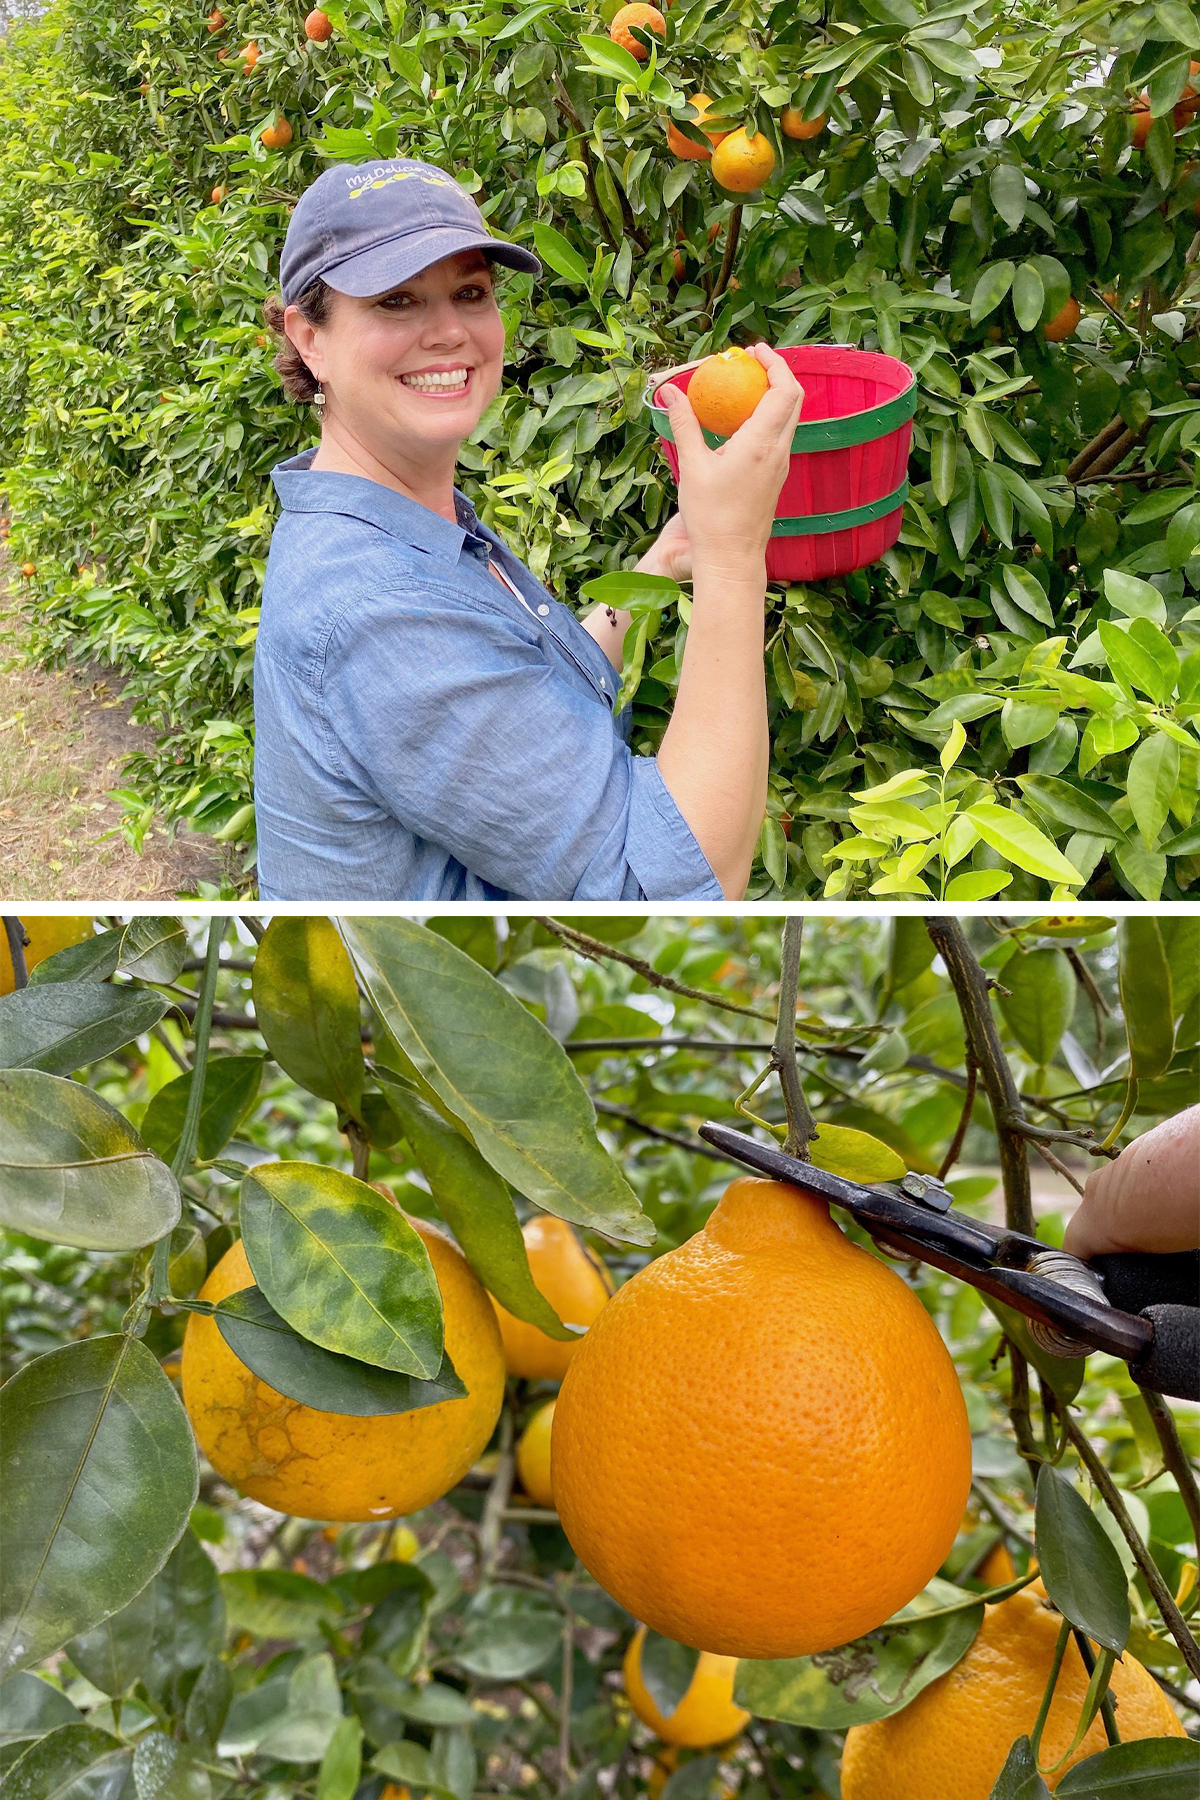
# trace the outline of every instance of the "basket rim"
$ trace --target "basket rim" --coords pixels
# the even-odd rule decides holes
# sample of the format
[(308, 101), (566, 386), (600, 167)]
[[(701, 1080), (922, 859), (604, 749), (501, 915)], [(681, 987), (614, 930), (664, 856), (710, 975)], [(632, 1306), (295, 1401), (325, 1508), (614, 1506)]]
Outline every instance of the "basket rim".
[[(874, 434), (867, 432), (860, 437), (856, 433), (877, 414), (894, 408), (901, 415), (891, 429), (897, 429), (915, 414), (917, 372), (899, 359), (877, 351), (860, 352), (857, 345), (813, 344), (786, 347), (798, 349), (832, 349), (849, 351), (871, 356), (881, 356), (906, 371), (909, 380), (892, 395), (867, 407), (826, 419), (798, 421), (793, 442), (793, 454), (804, 454), (804, 439), (809, 439), (814, 449), (841, 447), (838, 441), (845, 432), (852, 432), (851, 443), (868, 441)], [(653, 397), (657, 390), (674, 376), (694, 369), (708, 359), (704, 356), (655, 372), (648, 380), (642, 403), (651, 411), (660, 438), (674, 442), (666, 409), (657, 405)], [(702, 428), (705, 440), (711, 448), (728, 441), (725, 437)]]

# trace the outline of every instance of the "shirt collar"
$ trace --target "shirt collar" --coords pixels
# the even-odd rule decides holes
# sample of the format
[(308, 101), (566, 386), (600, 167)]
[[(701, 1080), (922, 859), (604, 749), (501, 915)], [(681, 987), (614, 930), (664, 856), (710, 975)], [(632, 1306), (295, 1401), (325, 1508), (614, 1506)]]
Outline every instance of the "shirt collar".
[(365, 477), (323, 470), (315, 472), (317, 480), (313, 481), (310, 466), (319, 446), (315, 446), (275, 466), (270, 475), (285, 511), (342, 513), (371, 522), (401, 541), (453, 564), (459, 559), (465, 537), (487, 540), (487, 535), (468, 499), (457, 488), (453, 489), (457, 523), (389, 487)]

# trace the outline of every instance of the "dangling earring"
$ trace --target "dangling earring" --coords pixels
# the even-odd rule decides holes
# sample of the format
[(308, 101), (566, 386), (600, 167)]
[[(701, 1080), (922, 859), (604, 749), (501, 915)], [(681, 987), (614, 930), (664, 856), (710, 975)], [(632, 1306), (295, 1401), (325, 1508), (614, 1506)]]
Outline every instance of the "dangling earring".
[(326, 398), (322, 386), (319, 382), (312, 402), (321, 414), (326, 403)]

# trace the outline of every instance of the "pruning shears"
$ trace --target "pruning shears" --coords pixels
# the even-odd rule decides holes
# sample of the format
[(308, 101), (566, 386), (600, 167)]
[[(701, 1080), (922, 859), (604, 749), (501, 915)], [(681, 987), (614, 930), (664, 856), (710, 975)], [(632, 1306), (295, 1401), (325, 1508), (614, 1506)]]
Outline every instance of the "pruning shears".
[(1200, 1401), (1200, 1251), (1166, 1254), (1123, 1253), (1097, 1256), (1088, 1263), (1025, 1234), (979, 1220), (955, 1208), (950, 1191), (937, 1178), (910, 1172), (895, 1182), (863, 1184), (826, 1171), (724, 1125), (710, 1121), (699, 1128), (699, 1137), (730, 1159), (766, 1177), (789, 1183), (846, 1209), (886, 1250), (930, 1264), (966, 1282), (1027, 1317), (1035, 1343), (1049, 1355), (1068, 1359), (1099, 1350), (1125, 1361), (1139, 1386), (1180, 1399)]

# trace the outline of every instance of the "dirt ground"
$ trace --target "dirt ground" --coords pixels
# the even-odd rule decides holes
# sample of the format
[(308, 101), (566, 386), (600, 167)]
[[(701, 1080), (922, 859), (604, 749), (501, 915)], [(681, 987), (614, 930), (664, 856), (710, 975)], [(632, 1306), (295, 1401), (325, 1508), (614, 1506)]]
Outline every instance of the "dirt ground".
[(135, 750), (153, 748), (154, 730), (132, 725), (116, 673), (94, 664), (52, 672), (28, 664), (22, 638), (20, 579), (5, 551), (0, 550), (0, 899), (43, 901), (137, 901), (195, 895), (199, 881), (219, 885), (224, 873), (235, 874), (236, 854), (204, 834), (183, 833), (173, 842), (158, 825), (148, 832), (140, 855), (119, 835), (120, 807), (108, 795), (123, 784), (124, 759)]

